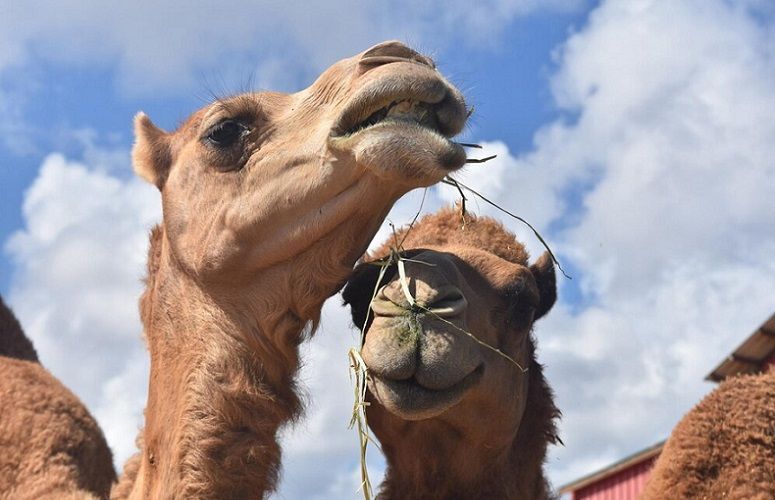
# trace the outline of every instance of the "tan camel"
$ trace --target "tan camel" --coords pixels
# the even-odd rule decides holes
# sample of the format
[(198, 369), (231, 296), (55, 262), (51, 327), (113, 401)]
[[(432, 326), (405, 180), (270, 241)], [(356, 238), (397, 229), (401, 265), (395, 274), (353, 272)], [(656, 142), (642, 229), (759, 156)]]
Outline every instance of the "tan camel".
[(0, 298), (0, 498), (17, 500), (22, 499), (85, 499), (106, 498), (115, 477), (111, 454), (104, 437), (96, 422), (79, 400), (39, 363), (35, 350), (14, 316)]
[[(548, 443), (558, 442), (555, 420), (560, 416), (535, 354), (535, 342), (530, 332), (534, 321), (548, 312), (557, 297), (553, 264), (547, 253), (530, 267), (524, 247), (499, 223), (487, 217), (471, 217), (462, 228), (458, 211), (449, 208), (421, 219), (410, 231), (406, 227), (357, 267), (342, 293), (346, 303), (350, 304), (355, 325), (364, 325), (380, 268), (370, 262), (389, 254), (389, 245), (402, 240), (407, 290), (402, 289), (400, 275), (393, 268), (387, 272), (371, 307), (362, 354), (369, 371), (367, 422), (380, 442), (387, 461), (387, 471), (379, 493), (383, 499), (478, 498), (539, 499), (549, 495), (542, 469)], [(523, 369), (481, 343), (499, 349)], [(414, 298), (414, 307), (408, 302), (407, 292)]]
[(667, 498), (682, 499), (725, 499), (770, 500), (775, 498), (775, 370), (763, 374), (739, 376), (726, 380), (707, 396), (677, 424), (655, 464), (642, 496), (643, 500), (654, 500)]
[(300, 414), (300, 403), (295, 387), (299, 343), (315, 329), (323, 302), (342, 285), (394, 202), (410, 189), (435, 183), (465, 163), (465, 152), (449, 138), (461, 130), (468, 115), (462, 95), (437, 72), (432, 61), (398, 42), (385, 42), (330, 67), (308, 88), (292, 95), (264, 91), (221, 100), (195, 113), (175, 133), (164, 133), (141, 114), (136, 118), (136, 144), (132, 154), (136, 171), (162, 191), (163, 225), (152, 234), (147, 286), (141, 301), (141, 315), (152, 360), (141, 455), (130, 460), (126, 475), (112, 494), (118, 498), (257, 498), (274, 489), (281, 457), (276, 435), (279, 426)]

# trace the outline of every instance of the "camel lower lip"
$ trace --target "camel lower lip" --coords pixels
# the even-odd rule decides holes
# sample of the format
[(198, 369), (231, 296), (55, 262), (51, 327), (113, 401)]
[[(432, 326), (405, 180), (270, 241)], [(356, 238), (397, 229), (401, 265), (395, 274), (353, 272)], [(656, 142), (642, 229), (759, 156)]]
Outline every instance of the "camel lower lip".
[(374, 163), (373, 158), (377, 156), (385, 158), (403, 158), (403, 163), (411, 170), (433, 172), (432, 176), (439, 176), (431, 182), (436, 182), (449, 172), (457, 170), (465, 163), (466, 153), (463, 147), (435, 130), (413, 121), (401, 119), (388, 119), (370, 126), (350, 135), (329, 137), (329, 144), (332, 150), (352, 152), (362, 149), (364, 144), (372, 150), (370, 163)]
[(393, 380), (374, 375), (370, 377), (369, 388), (374, 397), (391, 412), (406, 420), (420, 420), (435, 417), (461, 401), (466, 392), (480, 380), (484, 371), (484, 364), (480, 365), (461, 380), (450, 387), (440, 390), (429, 389), (422, 386), (413, 379), (403, 380)]

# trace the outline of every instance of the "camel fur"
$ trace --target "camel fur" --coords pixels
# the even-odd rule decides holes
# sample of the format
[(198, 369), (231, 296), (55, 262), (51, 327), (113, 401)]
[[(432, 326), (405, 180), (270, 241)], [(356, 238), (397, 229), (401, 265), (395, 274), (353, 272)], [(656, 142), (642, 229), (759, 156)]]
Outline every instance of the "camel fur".
[(97, 423), (77, 397), (40, 364), (31, 342), (25, 335), (14, 315), (0, 297), (0, 409), (0, 499), (57, 499), (80, 500), (106, 498), (116, 477), (109, 448)]
[(737, 376), (724, 381), (688, 413), (675, 427), (655, 464), (642, 496), (643, 500), (672, 499), (727, 499), (770, 500), (775, 498), (775, 370), (763, 374)]

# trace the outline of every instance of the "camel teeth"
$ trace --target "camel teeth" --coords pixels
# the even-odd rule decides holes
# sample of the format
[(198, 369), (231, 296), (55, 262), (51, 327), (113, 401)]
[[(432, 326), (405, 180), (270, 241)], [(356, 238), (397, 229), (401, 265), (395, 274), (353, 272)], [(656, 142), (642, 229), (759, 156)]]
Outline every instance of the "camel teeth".
[(423, 114), (422, 109), (416, 101), (410, 100), (403, 100), (395, 103), (391, 105), (388, 109), (388, 116), (415, 116)]

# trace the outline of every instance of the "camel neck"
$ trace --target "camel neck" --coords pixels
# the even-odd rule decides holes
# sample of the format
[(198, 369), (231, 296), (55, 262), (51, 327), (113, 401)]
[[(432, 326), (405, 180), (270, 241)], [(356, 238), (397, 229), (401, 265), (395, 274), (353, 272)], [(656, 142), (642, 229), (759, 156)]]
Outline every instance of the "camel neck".
[(299, 414), (301, 405), (295, 390), (294, 378), (298, 365), (297, 348), (304, 324), (286, 305), (264, 299), (256, 290), (266, 289), (259, 278), (246, 289), (237, 290), (225, 285), (209, 293), (162, 255), (162, 260), (141, 302), (145, 332), (151, 358), (151, 368), (143, 450), (139, 474), (133, 493), (142, 498), (258, 498), (275, 487), (280, 461), (280, 450), (276, 437), (279, 427)]
[(453, 435), (432, 442), (428, 441), (429, 449), (418, 450), (416, 446), (420, 439), (413, 441), (413, 450), (402, 450), (383, 448), (387, 456), (388, 467), (384, 481), (381, 486), (379, 498), (385, 500), (408, 498), (424, 499), (441, 498), (457, 499), (480, 498), (544, 498), (545, 486), (540, 463), (524, 463), (513, 441), (504, 449), (486, 449), (469, 442), (458, 433), (451, 431)]

